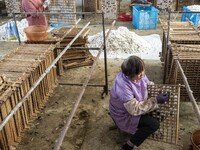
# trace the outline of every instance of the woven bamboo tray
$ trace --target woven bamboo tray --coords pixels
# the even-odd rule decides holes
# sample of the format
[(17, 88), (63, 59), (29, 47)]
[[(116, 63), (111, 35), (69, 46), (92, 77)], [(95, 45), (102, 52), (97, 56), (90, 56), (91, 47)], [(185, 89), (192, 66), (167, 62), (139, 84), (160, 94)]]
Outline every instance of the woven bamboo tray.
[[(199, 69), (200, 63), (200, 45), (187, 45), (179, 44), (175, 44), (171, 46), (170, 60), (169, 67), (168, 65), (169, 70), (168, 75), (169, 83), (176, 84), (183, 84), (183, 80), (177, 65), (175, 62), (175, 60), (179, 60), (179, 61), (186, 76), (192, 91), (193, 91), (194, 96), (196, 99), (196, 101), (200, 101), (200, 84), (199, 80), (200, 76), (200, 67)], [(181, 90), (181, 100), (186, 101), (188, 101), (189, 100), (188, 95), (185, 88), (182, 87)]]
[[(171, 21), (170, 23), (170, 27), (169, 38), (170, 43), (185, 44), (200, 44), (200, 34), (198, 30), (192, 23), (188, 22)], [(163, 37), (162, 48), (161, 57), (161, 61), (165, 62), (166, 59), (167, 61), (167, 42), (168, 26), (168, 22), (164, 21), (160, 19), (161, 26), (163, 30)]]
[[(62, 62), (60, 62), (61, 68), (60, 66), (59, 74), (62, 74), (63, 70), (64, 69), (68, 69), (75, 68), (83, 66), (91, 66), (93, 63), (93, 57), (89, 51), (90, 50), (85, 49), (85, 50), (68, 49), (62, 58)], [(57, 54), (63, 50), (67, 45), (81, 30), (81, 28), (74, 28), (61, 42), (59, 47), (57, 49), (58, 53)], [(71, 47), (82, 47), (82, 48), (86, 47), (87, 39), (90, 29), (86, 29), (75, 41), (72, 45)], [(53, 32), (51, 32), (53, 36), (58, 38), (63, 36), (64, 34), (68, 32), (70, 28), (66, 27), (61, 27), (63, 28), (58, 28), (51, 31)]]
[(159, 106), (159, 108), (148, 114), (150, 115), (157, 119), (160, 123), (160, 126), (158, 130), (153, 134), (148, 138), (150, 138), (155, 140), (177, 145), (178, 144), (179, 132), (178, 134), (179, 124), (179, 117), (180, 93), (180, 87), (175, 85), (159, 85), (155, 84), (155, 85), (148, 86), (148, 92), (149, 96), (147, 97), (153, 97), (157, 96), (160, 93), (165, 93), (169, 95), (169, 99), (166, 103)]

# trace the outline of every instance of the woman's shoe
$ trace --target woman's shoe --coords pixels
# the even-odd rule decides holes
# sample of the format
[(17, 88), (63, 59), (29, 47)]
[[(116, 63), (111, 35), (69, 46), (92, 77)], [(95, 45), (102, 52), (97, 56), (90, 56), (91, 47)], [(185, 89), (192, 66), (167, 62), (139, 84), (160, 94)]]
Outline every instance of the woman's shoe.
[(123, 150), (122, 146), (121, 148), (120, 146), (118, 150)]

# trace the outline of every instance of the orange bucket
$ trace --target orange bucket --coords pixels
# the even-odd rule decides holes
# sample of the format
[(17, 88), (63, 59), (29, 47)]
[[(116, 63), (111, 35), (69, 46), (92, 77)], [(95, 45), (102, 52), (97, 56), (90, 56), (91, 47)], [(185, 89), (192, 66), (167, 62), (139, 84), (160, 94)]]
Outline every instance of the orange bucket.
[(191, 141), (193, 149), (194, 150), (200, 150), (200, 129), (198, 130), (196, 130), (196, 131), (192, 133), (191, 137)]
[(24, 31), (26, 35), (28, 41), (43, 41), (47, 39), (48, 37), (47, 26), (41, 25), (34, 25), (32, 26), (31, 26), (24, 28)]

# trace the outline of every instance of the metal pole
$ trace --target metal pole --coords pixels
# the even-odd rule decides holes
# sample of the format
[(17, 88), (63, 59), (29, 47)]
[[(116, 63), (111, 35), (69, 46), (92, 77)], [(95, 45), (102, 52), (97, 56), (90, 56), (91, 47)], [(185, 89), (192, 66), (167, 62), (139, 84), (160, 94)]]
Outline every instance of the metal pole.
[(119, 1), (118, 8), (118, 15), (120, 15), (120, 10), (121, 6), (120, 8), (121, 3), (120, 5), (121, 1), (120, 3), (121, 0), (117, 0)]
[[(77, 86), (83, 86), (83, 84), (81, 83), (71, 83), (59, 82), (59, 85), (64, 85)], [(104, 85), (96, 84), (88, 84), (87, 86), (101, 87), (104, 87)]]
[[(99, 51), (89, 72), (90, 72), (83, 84), (83, 86), (82, 86), (80, 94), (77, 99), (72, 110), (64, 127), (63, 128), (63, 129), (60, 134), (58, 139), (55, 141), (55, 145), (54, 150), (59, 150), (61, 145), (68, 130), (74, 115), (76, 111), (81, 100), (86, 88), (88, 83), (95, 68), (97, 61), (98, 60), (101, 53), (103, 49), (104, 45), (102, 44), (100, 51)], [(106, 36), (107, 39), (109, 35), (111, 30), (115, 23), (115, 21), (114, 21)]]
[[(78, 15), (85, 14), (87, 15), (92, 14), (102, 14), (102, 12), (15, 12), (15, 14), (22, 14), (26, 15), (31, 14), (41, 14), (56, 15), (71, 14), (80, 14)], [(176, 12), (178, 11), (170, 11), (170, 13), (190, 13), (188, 14), (193, 13), (200, 13), (200, 11), (194, 11), (188, 12), (180, 11)]]
[(40, 77), (34, 84), (22, 99), (13, 109), (5, 119), (1, 122), (0, 127), (0, 132), (9, 120), (14, 114), (22, 105), (25, 101), (27, 101), (29, 96), (30, 96), (33, 91), (39, 84), (46, 75), (49, 71), (50, 73), (51, 67), (52, 69), (55, 65), (63, 55), (73, 43), (82, 33), (87, 27), (90, 23), (91, 22), (87, 23), (85, 27), (78, 33), (66, 47), (56, 58), (52, 63), (44, 72)]
[(107, 53), (106, 44), (105, 29), (104, 14), (104, 12), (102, 12), (102, 16), (103, 30), (103, 36), (104, 42), (103, 40), (104, 44), (103, 46), (104, 52), (104, 62), (105, 76), (105, 84), (104, 91), (107, 96), (108, 92), (108, 83), (107, 68)]
[(181, 0), (176, 0), (176, 11), (178, 11), (179, 1)]
[(68, 49), (73, 50), (100, 50), (100, 48), (94, 48), (90, 47), (92, 48), (88, 47), (71, 47)]
[[(84, 7), (85, 9), (84, 0), (82, 0), (82, 12), (86, 11), (85, 10)], [(84, 14), (82, 14), (82, 18), (84, 19)]]
[(181, 65), (179, 61), (177, 59), (176, 62), (180, 70), (183, 80), (184, 84), (186, 89), (191, 102), (194, 110), (197, 116), (199, 123), (200, 125), (200, 111), (195, 99), (193, 95), (193, 91), (191, 90), (188, 82), (183, 70)]
[[(178, 110), (177, 113), (177, 118), (176, 116), (177, 122), (180, 122), (179, 121), (180, 114), (179, 116), (180, 112), (180, 87), (181, 89), (180, 85), (181, 86), (179, 83), (178, 90), (178, 101), (177, 105), (178, 103), (177, 110)], [(178, 144), (178, 138), (179, 140), (178, 135), (179, 127), (179, 123), (176, 124), (176, 142), (175, 142), (177, 146)]]
[(21, 41), (18, 29), (16, 20), (15, 13), (13, 13), (13, 19), (15, 23), (16, 29), (17, 32), (19, 45), (21, 45)]
[(171, 12), (169, 12), (168, 19), (168, 29), (167, 33), (166, 46), (164, 64), (165, 65), (164, 68), (164, 72), (163, 83), (167, 82), (166, 81), (166, 76), (168, 75), (165, 75), (169, 72), (167, 72), (168, 70), (169, 56), (169, 47), (170, 43), (169, 43), (170, 29), (170, 24), (171, 16)]
[(72, 14), (79, 14), (80, 15), (85, 14), (89, 15), (90, 14), (103, 14), (100, 12), (15, 12), (15, 14), (22, 14), (26, 15), (31, 14), (39, 14), (37, 15), (41, 14), (54, 15)]
[(185, 13), (189, 13), (187, 14), (194, 13), (200, 13), (200, 11), (169, 11), (172, 13), (182, 13), (180, 14)]

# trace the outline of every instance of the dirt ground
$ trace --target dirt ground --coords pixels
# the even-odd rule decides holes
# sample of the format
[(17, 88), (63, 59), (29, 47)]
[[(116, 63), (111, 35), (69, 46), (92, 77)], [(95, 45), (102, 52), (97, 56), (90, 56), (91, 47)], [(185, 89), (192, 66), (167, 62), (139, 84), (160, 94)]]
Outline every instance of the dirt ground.
[[(102, 100), (101, 95), (103, 91), (103, 87), (92, 87), (87, 87), (82, 99), (63, 142), (60, 150), (117, 150), (120, 144), (119, 138), (119, 134), (117, 130), (110, 130), (115, 125), (108, 114), (109, 93)], [(59, 85), (55, 89), (53, 94), (50, 97), (46, 105), (32, 125), (25, 133), (21, 141), (16, 148), (18, 150), (49, 150), (53, 149), (55, 142), (67, 120), (75, 101), (80, 93), (81, 87), (77, 86)], [(190, 134), (199, 127), (198, 121), (194, 113), (192, 106), (189, 102), (181, 102), (180, 107), (179, 137), (179, 145), (173, 145), (148, 139), (139, 147), (134, 149), (141, 150), (187, 150), (191, 149)], [(82, 67), (68, 70), (61, 76), (57, 79), (61, 83), (83, 83), (84, 80), (89, 71), (90, 67)], [(156, 83), (162, 83), (163, 77), (163, 66), (159, 60), (145, 60), (146, 68), (146, 73), (150, 80), (154, 81)], [(109, 91), (116, 75), (118, 73), (121, 64), (123, 60), (114, 58), (107, 60), (108, 64), (108, 77)], [(95, 84), (104, 84), (104, 63), (103, 59), (100, 59), (91, 78), (90, 83)], [(162, 30), (159, 23), (156, 30), (134, 30), (131, 22), (116, 22), (115, 29), (119, 26), (125, 26), (140, 35), (159, 34), (162, 38)], [(0, 42), (0, 53), (2, 57), (12, 49), (14, 49), (18, 46), (18, 42)], [(92, 34), (101, 30), (101, 24), (93, 24), (90, 26)], [(108, 28), (110, 25), (109, 20), (105, 27)]]

